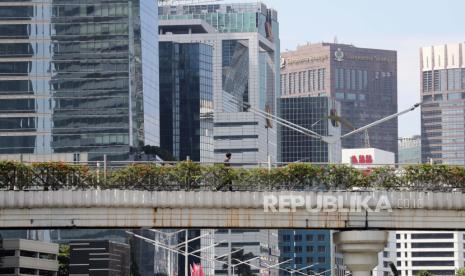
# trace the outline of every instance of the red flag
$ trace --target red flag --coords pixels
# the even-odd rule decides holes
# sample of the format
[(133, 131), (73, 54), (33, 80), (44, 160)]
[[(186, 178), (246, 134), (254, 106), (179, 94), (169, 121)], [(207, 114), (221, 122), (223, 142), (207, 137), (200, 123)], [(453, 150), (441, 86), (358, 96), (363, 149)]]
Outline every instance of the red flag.
[(195, 264), (194, 262), (194, 264), (190, 266), (191, 272), (191, 276), (204, 276), (203, 269), (201, 265), (202, 264)]

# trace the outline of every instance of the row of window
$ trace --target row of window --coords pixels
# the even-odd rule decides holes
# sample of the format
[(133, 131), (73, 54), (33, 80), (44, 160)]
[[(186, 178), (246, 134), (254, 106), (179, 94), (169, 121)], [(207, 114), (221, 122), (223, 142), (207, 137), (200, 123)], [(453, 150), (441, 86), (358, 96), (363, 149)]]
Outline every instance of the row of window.
[[(291, 235), (287, 234), (285, 234), (282, 236), (282, 240), (285, 242), (290, 242), (291, 240)], [(302, 241), (303, 236), (301, 234), (298, 234), (294, 235), (294, 241), (299, 242), (297, 241)], [(306, 234), (305, 237), (306, 241), (313, 241), (314, 239), (314, 235), (312, 234)], [(317, 237), (317, 241), (325, 241), (325, 237), (327, 237), (323, 234), (318, 234)]]
[(360, 101), (365, 101), (366, 99), (366, 95), (364, 94), (347, 93), (341, 92), (336, 92), (335, 94), (335, 98), (341, 100), (349, 100), (354, 101), (358, 99)]
[[(283, 253), (288, 253), (292, 252), (298, 253), (302, 253), (303, 249), (303, 247), (301, 246), (296, 246), (293, 248), (293, 252), (291, 247), (292, 246), (284, 246), (282, 247)], [(317, 247), (317, 251), (318, 253), (322, 253), (326, 252), (326, 246), (320, 245), (318, 246)], [(314, 252), (314, 246), (306, 246), (306, 251), (307, 253), (311, 253)]]
[[(454, 247), (454, 243), (452, 242), (426, 242), (422, 243), (412, 242), (411, 244), (411, 248), (452, 248)], [(396, 248), (401, 248), (401, 243), (396, 243)], [(409, 244), (405, 243), (403, 248), (407, 248)]]
[[(317, 258), (317, 263), (320, 264), (324, 264), (326, 262), (326, 258), (322, 256)], [(301, 257), (295, 257), (294, 259), (294, 263), (297, 264), (302, 264), (303, 260), (303, 258)], [(314, 258), (312, 257), (306, 257), (306, 263), (310, 264), (314, 263)], [(323, 270), (324, 269), (320, 269), (321, 273)]]
[(454, 69), (427, 71), (423, 72), (422, 80), (422, 84), (423, 92), (442, 91), (450, 91), (464, 89), (465, 87), (465, 68), (463, 69)]
[(365, 70), (346, 69), (340, 68), (336, 68), (335, 73), (335, 85), (336, 89), (360, 90), (366, 90), (368, 87), (368, 72)]
[[(454, 266), (454, 261), (411, 261), (411, 265), (414, 266)], [(397, 261), (397, 266), (402, 266), (402, 262), (401, 261)], [(406, 268), (408, 265), (408, 261), (405, 261), (404, 264)]]
[(321, 91), (325, 90), (325, 76), (326, 72), (325, 68), (320, 68), (322, 69), (317, 69), (283, 74), (281, 76), (281, 90), (283, 95), (288, 95), (309, 92), (314, 92)]
[[(454, 234), (452, 233), (412, 233), (411, 236), (412, 239), (452, 239), (454, 236)], [(400, 239), (401, 238), (401, 234), (396, 234), (396, 239)], [(408, 238), (408, 234), (404, 234), (404, 239), (406, 239)]]
[(451, 101), (452, 100), (458, 100), (465, 99), (465, 92), (455, 92), (451, 93), (445, 94), (447, 96), (443, 97), (443, 95), (441, 94), (435, 94), (433, 98), (433, 95), (424, 95), (423, 98), (423, 102), (432, 102), (434, 98), (434, 101), (443, 101), (444, 98), (447, 98), (447, 100)]

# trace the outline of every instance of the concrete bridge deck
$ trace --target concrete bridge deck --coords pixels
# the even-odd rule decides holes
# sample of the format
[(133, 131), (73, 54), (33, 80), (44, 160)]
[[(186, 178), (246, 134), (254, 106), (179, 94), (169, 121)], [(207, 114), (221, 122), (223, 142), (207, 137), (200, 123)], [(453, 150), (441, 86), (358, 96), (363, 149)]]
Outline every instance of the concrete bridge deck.
[(443, 193), (437, 192), (379, 191), (302, 192), (223, 192), (205, 191), (187, 192), (181, 191), (164, 192), (109, 190), (88, 190), (84, 191), (0, 191), (0, 228), (124, 228), (152, 227), (157, 228), (305, 228), (332, 229), (412, 229), (465, 230), (465, 194), (460, 192)]

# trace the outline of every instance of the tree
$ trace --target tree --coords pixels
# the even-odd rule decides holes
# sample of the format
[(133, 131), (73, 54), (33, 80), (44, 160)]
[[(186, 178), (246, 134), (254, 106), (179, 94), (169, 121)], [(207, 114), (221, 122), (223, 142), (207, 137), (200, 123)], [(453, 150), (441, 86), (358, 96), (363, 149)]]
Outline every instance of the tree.
[(419, 271), (416, 275), (417, 276), (434, 276), (434, 274), (428, 271), (422, 270), (423, 271)]
[(455, 276), (465, 276), (465, 268), (460, 268), (456, 271)]
[[(245, 254), (244, 253), (244, 249), (237, 251), (238, 249), (233, 247), (232, 251), (234, 252), (231, 256), (231, 264), (234, 265), (234, 275), (243, 276), (254, 276), (257, 274), (252, 273), (251, 267), (246, 263), (240, 264), (239, 265), (240, 261), (244, 262), (257, 256), (250, 252)], [(228, 261), (228, 257), (224, 257), (223, 256), (222, 261)], [(222, 268), (227, 269), (228, 268), (228, 264), (224, 264)]]
[(59, 247), (59, 253), (57, 258), (59, 263), (59, 267), (58, 276), (65, 276), (69, 275), (70, 252), (70, 246), (65, 244), (60, 244)]

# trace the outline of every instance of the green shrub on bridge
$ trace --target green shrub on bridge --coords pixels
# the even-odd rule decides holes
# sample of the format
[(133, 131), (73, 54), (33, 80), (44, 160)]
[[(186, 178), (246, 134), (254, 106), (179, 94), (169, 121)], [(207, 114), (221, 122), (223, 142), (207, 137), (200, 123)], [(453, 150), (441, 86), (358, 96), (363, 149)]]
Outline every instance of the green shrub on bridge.
[(111, 173), (107, 181), (103, 176), (99, 177), (102, 181), (102, 188), (132, 189), (133, 190), (162, 190), (167, 185), (172, 168), (170, 167), (151, 164), (132, 164), (119, 169)]
[(361, 170), (353, 167), (342, 165), (329, 165), (325, 166), (300, 163), (296, 163), (276, 168), (234, 168), (220, 164), (205, 166), (189, 161), (181, 162), (174, 165), (146, 164), (134, 164), (105, 172), (101, 169), (92, 168), (84, 165), (76, 165), (57, 162), (43, 162), (27, 165), (23, 163), (7, 161), (0, 161), (0, 189), (7, 190), (48, 190), (71, 189), (95, 189), (166, 190), (241, 190), (335, 190), (358, 189), (385, 189), (392, 190), (407, 189), (421, 191), (446, 191), (465, 188), (465, 167), (454, 166), (422, 164), (398, 169), (391, 167), (379, 167)]
[(19, 189), (20, 190), (27, 189), (32, 182), (31, 180), (32, 174), (30, 166), (28, 166), (22, 163), (11, 161), (0, 161), (0, 184), (2, 189), (11, 189), (9, 190)]

